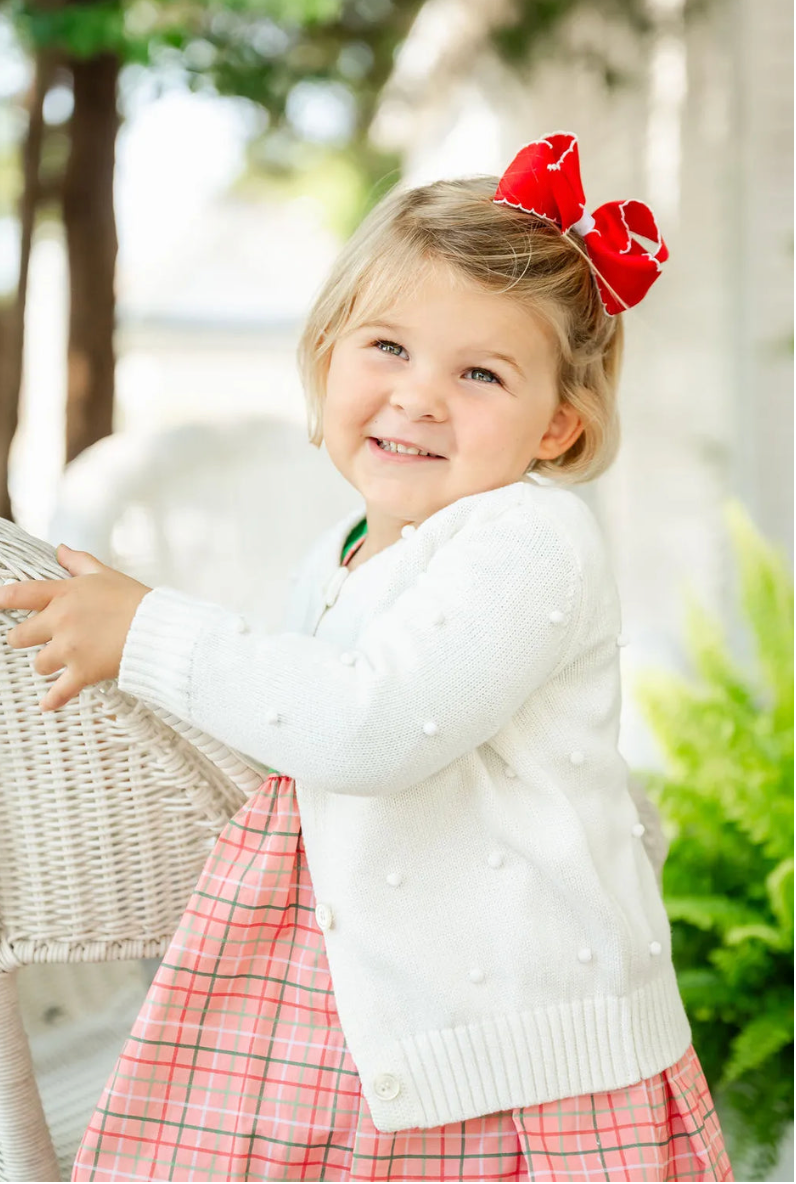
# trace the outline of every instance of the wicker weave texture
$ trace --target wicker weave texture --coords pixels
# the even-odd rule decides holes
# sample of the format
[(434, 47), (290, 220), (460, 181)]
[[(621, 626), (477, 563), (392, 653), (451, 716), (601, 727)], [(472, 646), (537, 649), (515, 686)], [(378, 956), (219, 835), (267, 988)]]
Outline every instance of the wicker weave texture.
[[(189, 725), (119, 692), (114, 681), (88, 688), (58, 711), (43, 713), (37, 705), (58, 674), (42, 676), (32, 666), (39, 647), (11, 650), (0, 633), (0, 970), (40, 960), (95, 960), (149, 956), (159, 952), (177, 923), (215, 836), (263, 776), (232, 751)], [(0, 519), (0, 580), (68, 578), (50, 545), (30, 537), (13, 524)], [(29, 614), (17, 611), (0, 613), (6, 628)]]
[[(101, 961), (155, 956), (164, 952), (219, 831), (263, 779), (263, 770), (189, 724), (120, 692), (114, 680), (89, 687), (56, 712), (42, 712), (38, 704), (58, 674), (41, 676), (32, 665), (39, 648), (11, 649), (4, 640), (7, 629), (29, 613), (0, 611), (0, 988), (0, 1081), (0, 1174), (7, 1179), (53, 1179), (43, 1174), (55, 1160), (38, 1102), (28, 1047), (19, 1021), (13, 971), (33, 962)], [(70, 578), (56, 561), (53, 547), (0, 518), (0, 581)]]

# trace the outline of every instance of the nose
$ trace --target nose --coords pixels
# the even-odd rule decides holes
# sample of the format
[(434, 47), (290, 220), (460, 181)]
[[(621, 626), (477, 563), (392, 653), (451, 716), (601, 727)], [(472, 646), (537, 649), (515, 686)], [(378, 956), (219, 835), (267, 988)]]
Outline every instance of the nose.
[(407, 417), (414, 420), (430, 417), (436, 420), (444, 420), (447, 416), (447, 408), (442, 383), (432, 375), (424, 376), (416, 372), (395, 382), (389, 397), (390, 405), (403, 410)]

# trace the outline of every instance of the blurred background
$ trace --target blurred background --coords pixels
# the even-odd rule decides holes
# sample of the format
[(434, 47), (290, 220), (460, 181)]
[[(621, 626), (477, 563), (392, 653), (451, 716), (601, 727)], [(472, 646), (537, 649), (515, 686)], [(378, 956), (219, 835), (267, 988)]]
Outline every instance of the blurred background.
[[(278, 628), (295, 566), (316, 535), (362, 501), (307, 438), (304, 402), (294, 356), (302, 321), (336, 254), (361, 217), (392, 186), (475, 173), (500, 174), (521, 145), (557, 129), (577, 133), (588, 209), (615, 198), (636, 197), (652, 205), (671, 253), (660, 281), (626, 318), (627, 348), (621, 391), (623, 446), (610, 472), (577, 490), (600, 520), (612, 556), (623, 605), (623, 710), (620, 746), (631, 767), (649, 771), (650, 785), (672, 779), (678, 741), (665, 742), (632, 687), (649, 668), (692, 675), (685, 604), (693, 594), (722, 626), (728, 654), (753, 681), (765, 608), (750, 622), (725, 507), (734, 498), (766, 551), (785, 598), (793, 553), (793, 197), (793, 11), (787, 0), (189, 0), (1, 0), (0, 34), (0, 513), (39, 538), (89, 551), (149, 584), (164, 583), (244, 610), (268, 628)], [(669, 892), (685, 973), (708, 965), (745, 1005), (710, 1011), (717, 981), (682, 980), (700, 1054), (715, 1092), (733, 1055), (738, 1096), (770, 1116), (751, 1140), (769, 1151), (751, 1162), (748, 1179), (793, 1179), (787, 1115), (792, 1109), (792, 995), (785, 986), (792, 955), (792, 920), (753, 885), (744, 908), (761, 907), (778, 934), (762, 954), (752, 940), (742, 965), (712, 956), (731, 947), (725, 903), (741, 893), (739, 872), (691, 886), (677, 810), (659, 798), (673, 846)], [(66, 1163), (146, 989), (140, 965), (24, 973), (23, 1002), (48, 1110)], [(741, 842), (757, 843), (759, 881), (788, 862), (732, 815)], [(766, 787), (784, 793), (792, 751), (785, 727)], [(725, 906), (699, 915), (679, 903), (700, 893)], [(764, 1055), (737, 1057), (740, 1034)], [(772, 706), (758, 686), (756, 719)], [(738, 1121), (727, 1078), (727, 1123)]]

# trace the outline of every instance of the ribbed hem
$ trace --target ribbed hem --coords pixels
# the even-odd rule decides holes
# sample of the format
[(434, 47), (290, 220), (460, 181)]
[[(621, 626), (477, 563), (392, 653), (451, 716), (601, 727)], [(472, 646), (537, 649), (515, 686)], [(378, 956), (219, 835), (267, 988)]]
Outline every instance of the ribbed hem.
[[(676, 1063), (687, 1050), (693, 1037), (671, 966), (659, 979), (627, 997), (592, 998), (407, 1037), (359, 1061), (350, 1044), (375, 1126), (384, 1133), (413, 1128), (434, 1127), (508, 1109), (531, 1106), (562, 1098), (622, 1088), (654, 1075)], [(378, 1095), (377, 1082), (384, 1091), (384, 1074), (396, 1079), (401, 1088), (391, 1101)]]
[(192, 658), (196, 642), (204, 628), (226, 610), (166, 587), (158, 587), (147, 593), (139, 605), (128, 632), (123, 651), (118, 679), (119, 690), (158, 705), (183, 719), (190, 719), (190, 689)]

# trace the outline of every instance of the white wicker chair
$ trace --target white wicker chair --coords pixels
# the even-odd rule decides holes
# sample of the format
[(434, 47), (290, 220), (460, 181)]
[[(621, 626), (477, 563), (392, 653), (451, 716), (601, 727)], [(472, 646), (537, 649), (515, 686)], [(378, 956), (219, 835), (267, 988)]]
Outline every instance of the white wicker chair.
[[(97, 962), (160, 956), (166, 949), (217, 833), (263, 779), (264, 771), (183, 721), (121, 693), (113, 680), (90, 687), (57, 712), (42, 713), (37, 703), (58, 675), (42, 676), (32, 667), (37, 648), (11, 649), (0, 634), (0, 1177), (8, 1181), (59, 1180), (57, 1158), (44, 1116), (20, 1014), (15, 971), (36, 962)], [(68, 577), (56, 560), (53, 547), (30, 536), (10, 522), (0, 519), (0, 580)], [(28, 613), (0, 611), (0, 619), (7, 628)]]

